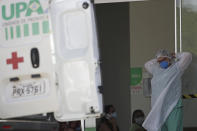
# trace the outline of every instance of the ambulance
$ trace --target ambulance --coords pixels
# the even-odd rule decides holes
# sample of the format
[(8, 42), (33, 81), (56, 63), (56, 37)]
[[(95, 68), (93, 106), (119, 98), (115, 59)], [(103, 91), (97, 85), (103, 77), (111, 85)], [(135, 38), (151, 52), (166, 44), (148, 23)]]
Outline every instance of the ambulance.
[(99, 117), (102, 112), (102, 95), (97, 87), (101, 86), (101, 74), (99, 60), (99, 55), (97, 35), (93, 4), (115, 2), (138, 1), (136, 0), (58, 0), (0, 0), (0, 70), (0, 119), (8, 119), (53, 112), (56, 120), (61, 122), (66, 121), (80, 120), (92, 117)]
[(19, 117), (44, 113), (50, 112), (54, 112), (55, 118), (59, 121), (64, 121), (77, 120), (91, 116), (98, 116), (102, 111), (102, 97), (98, 89), (101, 84), (100, 73), (98, 48), (94, 16), (92, 3), (88, 0), (11, 0), (1, 0), (0, 3), (1, 8), (0, 27), (0, 57), (1, 61), (0, 70), (0, 118), (3, 119)]

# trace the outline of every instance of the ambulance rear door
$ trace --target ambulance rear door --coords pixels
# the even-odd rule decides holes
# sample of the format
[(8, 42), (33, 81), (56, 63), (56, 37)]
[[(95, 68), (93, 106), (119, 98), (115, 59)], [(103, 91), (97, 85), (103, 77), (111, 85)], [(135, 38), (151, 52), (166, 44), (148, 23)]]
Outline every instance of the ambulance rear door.
[(0, 21), (0, 118), (11, 118), (50, 112), (57, 110), (57, 104), (54, 67), (51, 42), (51, 30), (49, 22), (48, 14), (49, 0), (1, 0), (0, 3), (1, 12)]
[(56, 56), (57, 60), (57, 68), (56, 68), (58, 79), (58, 84), (59, 88), (58, 92), (59, 100), (60, 104), (57, 112), (55, 112), (55, 116), (58, 121), (64, 121), (77, 120), (84, 119), (88, 117), (94, 117), (99, 116), (102, 111), (102, 96), (100, 93), (98, 88), (101, 84), (98, 47), (97, 42), (96, 28), (95, 23), (93, 6), (90, 0), (53, 0), (50, 7), (52, 24), (54, 36)]

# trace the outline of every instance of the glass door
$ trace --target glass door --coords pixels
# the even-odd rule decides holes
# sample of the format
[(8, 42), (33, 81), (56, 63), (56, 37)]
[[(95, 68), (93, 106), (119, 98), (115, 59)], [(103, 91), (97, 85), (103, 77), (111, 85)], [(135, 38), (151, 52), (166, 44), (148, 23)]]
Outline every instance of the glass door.
[(196, 97), (197, 91), (197, 64), (197, 1), (195, 0), (181, 0), (177, 1), (177, 28), (177, 48), (176, 48), (178, 52), (191, 52), (193, 56), (192, 61), (192, 62), (189, 67), (185, 72), (182, 79), (183, 95), (189, 95), (190, 97), (186, 98), (183, 100), (184, 106), (184, 127), (197, 127), (195, 121), (197, 121), (197, 118), (192, 117), (193, 113), (197, 113), (196, 109), (197, 107), (197, 99), (195, 98), (190, 98), (192, 97)]

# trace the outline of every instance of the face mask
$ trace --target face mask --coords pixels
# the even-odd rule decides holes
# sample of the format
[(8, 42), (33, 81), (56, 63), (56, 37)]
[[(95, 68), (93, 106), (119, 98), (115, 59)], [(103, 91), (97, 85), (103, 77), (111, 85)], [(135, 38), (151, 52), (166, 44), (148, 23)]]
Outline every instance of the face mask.
[(164, 69), (167, 69), (169, 64), (167, 61), (163, 61), (161, 62), (160, 63), (160, 67)]
[(114, 111), (111, 115), (112, 117), (117, 118), (117, 113), (115, 112)]
[(106, 114), (105, 117), (107, 119), (111, 119), (112, 116), (110, 114)]
[(138, 125), (142, 125), (144, 121), (144, 117), (138, 117), (140, 118), (136, 118), (135, 121)]

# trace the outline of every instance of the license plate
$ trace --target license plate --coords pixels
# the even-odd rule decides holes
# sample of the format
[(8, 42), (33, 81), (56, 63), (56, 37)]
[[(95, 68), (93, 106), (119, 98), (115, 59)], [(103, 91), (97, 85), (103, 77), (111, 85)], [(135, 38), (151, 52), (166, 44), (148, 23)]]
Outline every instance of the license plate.
[(12, 85), (12, 96), (13, 98), (17, 98), (31, 96), (36, 96), (41, 95), (46, 93), (46, 81), (42, 80), (43, 81), (36, 81), (24, 83), (21, 83)]

